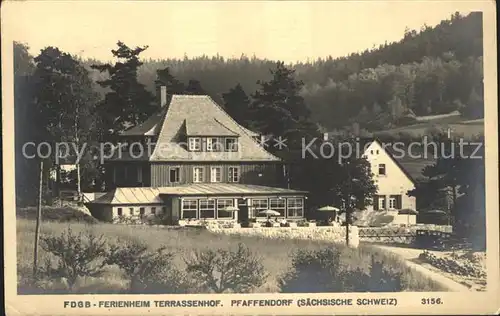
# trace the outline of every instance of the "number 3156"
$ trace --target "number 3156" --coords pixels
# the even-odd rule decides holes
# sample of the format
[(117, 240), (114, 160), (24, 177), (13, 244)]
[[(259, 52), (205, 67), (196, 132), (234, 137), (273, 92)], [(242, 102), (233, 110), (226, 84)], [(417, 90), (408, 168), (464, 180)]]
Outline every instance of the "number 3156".
[(421, 303), (423, 305), (433, 305), (442, 304), (442, 302), (441, 298), (422, 298)]

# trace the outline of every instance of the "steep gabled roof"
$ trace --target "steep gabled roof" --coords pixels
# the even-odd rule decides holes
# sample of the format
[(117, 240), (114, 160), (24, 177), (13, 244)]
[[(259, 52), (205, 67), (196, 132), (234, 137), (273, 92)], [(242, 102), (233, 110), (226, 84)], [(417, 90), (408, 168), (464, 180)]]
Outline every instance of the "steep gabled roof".
[[(151, 161), (279, 161), (279, 158), (269, 153), (262, 147), (248, 134), (248, 130), (237, 123), (217, 104), (208, 96), (204, 95), (173, 95), (166, 114), (160, 128), (157, 144), (151, 156)], [(238, 142), (239, 150), (236, 152), (189, 152), (181, 142), (180, 136), (187, 127), (189, 133), (190, 122), (200, 122), (197, 124), (192, 123), (193, 129), (195, 125), (197, 130), (206, 128), (198, 125), (203, 124), (204, 121), (209, 121), (212, 126), (218, 130), (227, 133), (233, 132), (240, 137)]]
[(166, 114), (166, 107), (163, 107), (154, 114), (144, 122), (138, 125), (124, 131), (119, 135), (123, 136), (152, 136), (157, 135), (162, 122)]
[[(382, 148), (406, 176), (413, 182), (415, 182), (423, 177), (422, 172), (426, 166), (434, 164), (435, 160), (433, 157), (417, 158), (411, 157), (405, 153), (401, 158), (401, 152), (397, 152), (390, 146), (383, 146), (383, 143), (375, 138), (371, 139), (370, 143), (375, 142)], [(367, 142), (367, 139), (363, 140)]]
[(201, 116), (198, 118), (194, 118), (192, 117), (186, 120), (186, 134), (189, 136), (239, 136), (236, 132), (228, 128), (216, 119), (214, 118)]

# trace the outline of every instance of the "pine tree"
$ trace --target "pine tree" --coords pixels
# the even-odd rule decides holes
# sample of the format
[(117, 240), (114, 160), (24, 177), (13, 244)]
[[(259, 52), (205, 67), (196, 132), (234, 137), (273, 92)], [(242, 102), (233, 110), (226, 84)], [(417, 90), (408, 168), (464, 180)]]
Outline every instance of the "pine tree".
[(190, 79), (186, 88), (185, 89), (185, 94), (192, 95), (206, 95), (207, 93), (202, 87), (200, 81), (194, 79)]
[(253, 96), (254, 101), (251, 106), (252, 120), (256, 128), (263, 134), (286, 138), (292, 147), (300, 142), (300, 137), (316, 136), (317, 130), (317, 126), (310, 121), (310, 111), (300, 93), (303, 86), (303, 82), (295, 79), (295, 70), (287, 68), (283, 62), (277, 62), (275, 69), (271, 70), (272, 79), (267, 82), (258, 82), (261, 87)]
[[(157, 94), (157, 98), (159, 96), (159, 92), (160, 86), (167, 86), (167, 94), (170, 98), (170, 96), (176, 94), (181, 95), (179, 94), (184, 94), (185, 88), (184, 84), (175, 78), (170, 72), (169, 66), (165, 68), (157, 70), (157, 78), (155, 81), (155, 85)], [(160, 103), (159, 100), (157, 100), (158, 104)]]
[(249, 112), (250, 100), (240, 84), (238, 83), (235, 87), (231, 88), (228, 92), (222, 95), (224, 102), (224, 106), (227, 113), (237, 122), (246, 127), (248, 127), (252, 124), (249, 124)]
[(154, 97), (146, 90), (144, 85), (138, 82), (137, 77), (138, 68), (143, 64), (139, 59), (139, 55), (149, 46), (142, 47), (130, 48), (120, 41), (117, 43), (118, 49), (112, 51), (113, 56), (120, 60), (113, 65), (109, 64), (99, 65), (92, 65), (92, 68), (109, 74), (109, 79), (98, 81), (100, 86), (111, 89), (106, 95), (104, 100), (100, 105), (99, 112), (103, 120), (104, 130), (111, 134), (115, 134), (123, 130), (130, 125), (137, 125), (149, 117), (157, 107), (154, 104)]

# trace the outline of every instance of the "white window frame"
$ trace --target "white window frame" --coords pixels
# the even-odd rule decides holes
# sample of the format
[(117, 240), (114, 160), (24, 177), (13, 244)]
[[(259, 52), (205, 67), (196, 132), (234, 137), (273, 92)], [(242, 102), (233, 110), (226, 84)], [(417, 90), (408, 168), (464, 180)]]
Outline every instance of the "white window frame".
[(188, 145), (190, 151), (201, 151), (201, 138), (199, 137), (189, 137), (188, 140), (189, 147)]
[[(181, 168), (177, 166), (171, 166), (173, 167), (169, 167), (169, 171), (168, 176), (169, 183), (180, 183), (181, 181), (181, 177), (180, 172), (181, 174)], [(173, 182), (171, 180), (171, 173), (173, 170), (177, 170), (177, 181)]]
[[(215, 183), (221, 182), (222, 180), (222, 167), (211, 167), (210, 170), (210, 182)], [(217, 175), (217, 169), (218, 171), (218, 178)]]
[[(386, 176), (387, 174), (387, 169), (386, 164), (378, 164), (378, 175), (381, 176)], [(382, 170), (383, 168), (384, 173), (382, 173), (380, 172), (382, 167)]]
[[(198, 205), (198, 209), (199, 209), (198, 213), (198, 217), (201, 219), (215, 219), (216, 209), (216, 203), (215, 199), (200, 199)], [(211, 217), (202, 217), (202, 211), (212, 211)]]
[(378, 196), (378, 209), (381, 210), (385, 210), (386, 208), (385, 201), (386, 197), (384, 196)]
[(278, 217), (286, 217), (286, 200), (283, 198), (270, 198), (269, 201), (269, 208), (271, 209), (279, 212), (283, 214)]
[[(287, 214), (287, 218), (303, 218), (304, 216), (304, 198), (300, 197), (296, 197), (292, 198), (287, 198), (287, 211), (286, 209)], [(300, 201), (300, 205), (298, 206), (291, 206), (290, 203), (292, 201), (296, 200), (294, 201)], [(294, 215), (292, 216), (290, 211), (291, 209), (295, 211), (295, 214), (299, 213), (302, 215)]]
[[(184, 199), (182, 200), (181, 201), (181, 219), (186, 219), (186, 217), (184, 217), (184, 212), (187, 211), (191, 212), (193, 211), (195, 212), (195, 216), (194, 217), (190, 217), (188, 218), (194, 219), (198, 219), (199, 215), (199, 207), (198, 200), (196, 199)], [(186, 204), (194, 202), (196, 206), (193, 208), (186, 209)]]
[[(252, 213), (253, 217), (266, 217), (266, 215), (260, 214), (258, 213), (264, 210), (269, 209), (269, 200), (266, 198), (255, 198), (251, 200), (252, 209)], [(261, 203), (259, 202), (265, 201), (265, 206), (259, 205), (257, 208), (256, 203), (258, 200), (260, 205)]]
[(220, 148), (219, 139), (215, 137), (208, 137), (206, 141), (206, 150), (210, 152), (215, 152), (220, 151)]
[[(240, 175), (241, 177), (240, 171), (240, 167), (234, 166), (232, 166), (228, 168), (228, 182), (232, 183), (236, 183), (240, 181)], [(236, 170), (236, 176), (235, 178), (235, 174), (234, 170)]]
[[(233, 212), (229, 212), (221, 210), (222, 209), (229, 206), (234, 206), (234, 199), (226, 198), (220, 198), (222, 199), (217, 199), (216, 205), (217, 209), (217, 218), (228, 219), (234, 218), (233, 217)], [(223, 216), (220, 215), (223, 214)]]
[[(193, 167), (193, 183), (203, 183), (205, 178), (204, 171), (205, 168), (204, 167), (196, 166), (197, 167)], [(199, 170), (201, 171), (197, 173), (197, 170)]]
[(389, 209), (396, 209), (397, 201), (397, 199), (393, 197), (390, 197), (389, 200)]
[[(238, 150), (238, 138), (236, 137), (226, 137), (224, 143), (225, 151), (230, 152), (237, 152)], [(231, 140), (233, 140), (234, 141), (233, 146), (229, 146), (227, 142)]]

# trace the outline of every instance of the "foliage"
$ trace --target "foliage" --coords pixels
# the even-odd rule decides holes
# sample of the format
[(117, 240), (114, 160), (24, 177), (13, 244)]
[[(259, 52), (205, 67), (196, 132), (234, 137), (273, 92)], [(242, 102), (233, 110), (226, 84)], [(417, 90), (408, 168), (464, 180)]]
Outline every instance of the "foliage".
[(300, 94), (300, 90), (303, 86), (303, 82), (295, 79), (295, 70), (286, 67), (283, 62), (276, 62), (276, 69), (270, 70), (273, 79), (266, 82), (258, 81), (260, 88), (252, 96), (253, 101), (250, 107), (250, 115), (253, 127), (264, 135), (270, 135), (276, 137), (282, 137), (288, 140), (287, 146), (291, 148), (300, 148), (300, 137), (309, 136), (315, 136), (316, 130), (316, 126), (309, 121), (310, 111), (303, 98)]
[(113, 56), (121, 60), (114, 64), (92, 65), (92, 68), (110, 74), (108, 79), (98, 81), (99, 85), (110, 90), (106, 95), (99, 107), (99, 114), (103, 118), (105, 128), (111, 130), (111, 134), (114, 134), (125, 129), (128, 124), (136, 125), (147, 119), (153, 112), (155, 108), (153, 104), (154, 99), (150, 92), (146, 90), (144, 85), (138, 82), (137, 77), (138, 68), (143, 64), (139, 59), (139, 55), (149, 47), (140, 47), (130, 48), (120, 41), (117, 43), (118, 49), (112, 51)]
[(267, 277), (263, 266), (260, 259), (253, 254), (244, 244), (240, 243), (236, 251), (221, 249), (195, 252), (192, 258), (186, 258), (187, 271), (202, 288), (212, 291), (216, 293), (231, 292), (235, 293), (248, 292), (262, 285)]
[(226, 112), (238, 123), (248, 128), (250, 125), (249, 119), (250, 113), (250, 100), (244, 90), (242, 86), (238, 83), (235, 87), (231, 88), (228, 92), (222, 95), (224, 102), (224, 107)]
[(347, 266), (343, 265), (340, 259), (340, 252), (333, 247), (314, 251), (304, 250), (299, 250), (295, 252), (292, 258), (292, 268), (280, 277), (278, 281), (281, 292), (288, 293), (313, 293), (336, 292), (396, 292), (401, 291), (404, 287), (404, 283), (402, 280), (402, 273), (384, 268), (383, 262), (379, 262), (372, 256), (368, 274), (359, 268), (351, 269)]
[(181, 293), (186, 291), (182, 273), (173, 266), (172, 260), (173, 254), (165, 252), (165, 248), (160, 248), (152, 252), (148, 251), (148, 247), (142, 244), (118, 242), (118, 244), (112, 245), (106, 257), (105, 263), (109, 265), (117, 265), (125, 274), (128, 280), (130, 280), (129, 290), (131, 294), (152, 294)]
[(91, 233), (85, 233), (74, 234), (70, 227), (66, 231), (55, 237), (46, 235), (41, 237), (41, 246), (43, 250), (51, 253), (59, 259), (57, 265), (54, 269), (51, 261), (47, 260), (45, 266), (42, 271), (43, 275), (50, 278), (65, 278), (71, 291), (76, 282), (78, 277), (94, 277), (102, 275), (106, 263), (103, 259), (106, 253), (106, 243), (103, 235), (97, 236)]
[[(483, 108), (482, 61), (482, 13), (474, 12), (464, 16), (455, 14), (435, 27), (423, 26), (421, 30), (406, 30), (402, 39), (396, 42), (383, 44), (375, 48), (337, 58), (328, 57), (309, 62), (298, 63), (289, 67), (295, 71), (296, 79), (305, 82), (300, 93), (311, 112), (311, 118), (328, 129), (341, 128), (355, 121), (360, 122), (361, 126), (372, 130), (385, 129), (398, 122), (393, 121), (388, 103), (395, 98), (399, 98), (402, 107), (413, 110), (417, 116), (444, 113), (457, 109), (466, 117), (482, 117)], [(239, 83), (245, 91), (250, 92), (260, 88), (257, 82), (271, 80), (272, 76), (268, 70), (274, 66), (276, 62), (243, 55), (239, 58), (225, 59), (219, 56), (210, 57), (204, 56), (194, 58), (157, 60), (146, 61), (138, 70), (138, 80), (153, 91), (157, 69), (169, 68), (172, 74), (182, 82), (195, 78), (200, 81), (205, 91), (218, 102), (222, 103), (221, 95)], [(367, 109), (369, 115), (364, 115), (358, 116), (363, 108)], [(99, 79), (99, 74), (93, 73), (92, 77)]]

